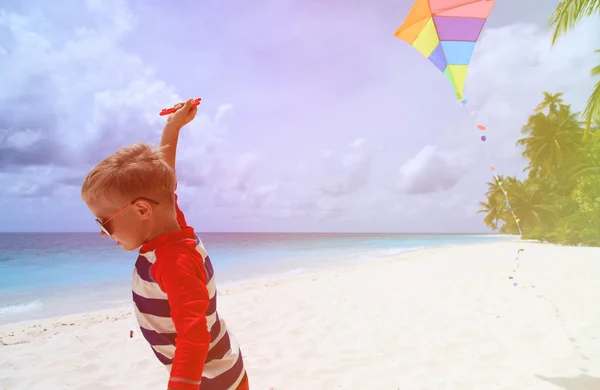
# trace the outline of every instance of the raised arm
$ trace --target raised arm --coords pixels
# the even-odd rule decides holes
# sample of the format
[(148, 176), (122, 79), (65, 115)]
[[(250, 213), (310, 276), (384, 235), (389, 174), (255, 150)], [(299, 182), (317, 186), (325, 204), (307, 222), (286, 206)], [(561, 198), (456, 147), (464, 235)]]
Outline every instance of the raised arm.
[[(185, 125), (193, 120), (197, 112), (197, 107), (192, 104), (193, 100), (192, 98), (184, 103), (183, 107), (168, 117), (167, 122), (163, 130), (160, 146), (163, 150), (163, 155), (165, 160), (172, 169), (176, 172), (175, 166), (176, 164), (176, 153), (180, 131)], [(175, 208), (179, 225), (185, 226), (187, 223), (183, 213), (178, 206), (178, 201), (177, 194), (175, 194)]]
[(163, 151), (163, 155), (165, 160), (172, 169), (175, 170), (176, 157), (176, 153), (179, 135), (180, 128), (171, 123), (167, 122), (163, 130), (160, 146)]
[(168, 117), (167, 122), (163, 130), (160, 146), (163, 148), (164, 157), (169, 166), (175, 170), (177, 142), (178, 144), (179, 131), (187, 124), (195, 118), (197, 111), (197, 107), (193, 105), (193, 99), (190, 99), (184, 103), (183, 107)]

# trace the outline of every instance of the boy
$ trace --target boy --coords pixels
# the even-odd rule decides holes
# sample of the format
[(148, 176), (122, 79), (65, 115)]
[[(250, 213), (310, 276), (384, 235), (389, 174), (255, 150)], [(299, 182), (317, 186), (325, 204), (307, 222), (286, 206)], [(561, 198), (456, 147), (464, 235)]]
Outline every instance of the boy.
[(248, 381), (240, 349), (216, 311), (216, 289), (211, 262), (203, 246), (192, 227), (187, 226), (186, 220), (177, 203), (175, 170), (176, 148), (180, 129), (195, 118), (197, 110), (190, 99), (177, 111), (169, 116), (163, 131), (160, 150), (153, 150), (148, 145), (136, 144), (119, 150), (96, 165), (84, 180), (81, 191), (82, 199), (96, 218), (102, 234), (111, 237), (125, 252), (140, 248), (132, 279), (134, 310), (142, 333), (160, 362), (170, 371), (168, 390), (248, 390)]

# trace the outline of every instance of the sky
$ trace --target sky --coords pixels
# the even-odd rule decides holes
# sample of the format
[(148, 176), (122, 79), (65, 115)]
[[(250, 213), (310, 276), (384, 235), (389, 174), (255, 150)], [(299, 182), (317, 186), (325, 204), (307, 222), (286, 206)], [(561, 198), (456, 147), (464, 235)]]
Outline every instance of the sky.
[[(97, 231), (92, 215), (80, 198), (80, 183), (93, 165), (120, 147), (139, 141), (158, 144), (165, 119), (157, 114), (161, 109), (191, 97), (203, 98), (195, 121), (182, 130), (177, 162), (180, 206), (197, 231), (404, 232), (489, 232), (477, 210), (492, 177), (487, 155), (499, 174), (521, 176), (526, 163), (515, 144), (524, 123), (542, 98), (542, 91), (563, 92), (566, 103), (581, 112), (594, 84), (589, 71), (600, 61), (592, 51), (600, 47), (597, 18), (588, 20), (551, 47), (548, 20), (559, 0), (504, 0), (496, 3), (476, 46), (467, 77), (465, 95), (476, 114), (475, 122), (458, 102), (446, 77), (409, 44), (393, 37), (413, 4), (407, 0), (357, 1), (270, 0), (248, 1), (62, 0), (60, 8), (44, 0), (3, 0), (0, 6), (0, 231)], [(475, 124), (485, 124), (487, 140), (482, 147)]]

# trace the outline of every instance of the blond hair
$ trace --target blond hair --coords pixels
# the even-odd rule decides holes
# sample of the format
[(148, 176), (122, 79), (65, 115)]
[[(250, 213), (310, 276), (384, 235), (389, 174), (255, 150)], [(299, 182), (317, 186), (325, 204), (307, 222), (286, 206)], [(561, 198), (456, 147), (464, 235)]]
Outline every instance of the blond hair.
[(82, 183), (81, 196), (84, 202), (88, 203), (100, 200), (104, 200), (116, 205), (124, 205), (141, 197), (157, 200), (171, 199), (176, 187), (175, 173), (164, 159), (162, 149), (153, 147), (147, 144), (137, 143), (120, 149), (94, 166)]

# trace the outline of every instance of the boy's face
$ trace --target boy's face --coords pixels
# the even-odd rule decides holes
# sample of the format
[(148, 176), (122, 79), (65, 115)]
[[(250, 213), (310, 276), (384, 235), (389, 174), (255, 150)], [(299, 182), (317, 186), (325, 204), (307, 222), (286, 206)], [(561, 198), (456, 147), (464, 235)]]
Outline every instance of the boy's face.
[(134, 250), (144, 244), (148, 236), (152, 212), (152, 208), (146, 200), (135, 201), (128, 205), (120, 205), (116, 206), (104, 201), (99, 201), (93, 202), (87, 205), (92, 214), (97, 218), (99, 224), (102, 225), (101, 234), (109, 237), (117, 242), (117, 246), (128, 252)]

